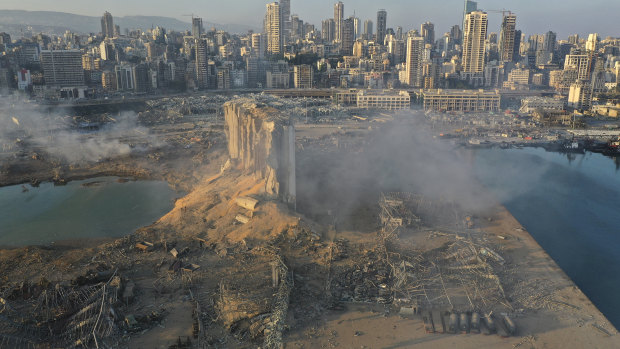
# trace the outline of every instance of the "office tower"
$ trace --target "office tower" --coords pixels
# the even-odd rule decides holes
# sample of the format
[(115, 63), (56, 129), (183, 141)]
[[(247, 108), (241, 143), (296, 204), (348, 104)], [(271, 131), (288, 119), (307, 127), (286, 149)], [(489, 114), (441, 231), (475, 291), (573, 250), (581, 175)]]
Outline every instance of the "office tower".
[(557, 37), (556, 33), (552, 32), (553, 31), (548, 31), (544, 36), (542, 48), (542, 50), (547, 52), (552, 54), (555, 50), (556, 42), (556, 37)]
[(516, 15), (509, 13), (508, 15), (504, 15), (501, 27), (500, 35), (499, 50), (499, 55), (500, 61), (505, 62), (512, 62), (514, 57), (515, 38), (516, 20)]
[(387, 12), (382, 9), (377, 12), (377, 36), (376, 40), (379, 44), (383, 45), (386, 34)]
[(203, 25), (202, 18), (196, 18), (192, 17), (192, 36), (197, 39), (200, 38), (203, 32)]
[(313, 69), (311, 65), (295, 65), (294, 68), (294, 87), (300, 89), (311, 89), (313, 86)]
[[(475, 1), (465, 0), (464, 5), (463, 20), (462, 29), (464, 32), (465, 27), (466, 15), (472, 12), (477, 11), (477, 2)], [(463, 41), (464, 37), (464, 33), (463, 31), (460, 39), (462, 43)]]
[(463, 55), (462, 60), (463, 72), (467, 78), (480, 78), (484, 70), (485, 60), (485, 53), (486, 47), (485, 42), (488, 24), (487, 13), (480, 11), (475, 11), (466, 15), (466, 18), (464, 30)]
[(403, 28), (401, 26), (397, 26), (396, 33), (396, 37), (398, 40), (402, 40), (403, 38)]
[(344, 4), (341, 2), (339, 2), (334, 5), (334, 15), (335, 29), (334, 40), (339, 43), (342, 41), (342, 37), (344, 14)]
[(406, 63), (406, 76), (405, 83), (412, 87), (421, 87), (422, 83), (422, 63), (425, 44), (423, 37), (414, 37), (410, 36), (407, 40)]
[(586, 43), (586, 51), (596, 51), (599, 41), (599, 37), (597, 33), (593, 33), (595, 34), (589, 34), (588, 39)]
[(282, 32), (287, 41), (289, 37), (290, 39), (290, 32), (292, 23), (291, 23), (290, 0), (280, 0), (279, 2), (281, 14), (282, 28)]
[(43, 50), (40, 57), (42, 66), (44, 73), (44, 77), (46, 85), (53, 86), (67, 87), (84, 86), (84, 70), (82, 66), (82, 54), (80, 50)]
[(373, 22), (370, 20), (365, 20), (364, 25), (364, 33), (365, 39), (369, 40), (372, 39), (374, 33), (373, 30)]
[(515, 30), (514, 40), (513, 57), (513, 62), (517, 62), (520, 61), (520, 51), (522, 36), (522, 31), (520, 30)]
[(354, 35), (354, 22), (353, 17), (344, 20), (342, 28), (343, 32), (342, 34), (341, 53), (344, 55), (352, 55), (353, 46), (354, 40), (355, 42)]
[(251, 37), (251, 45), (253, 53), (256, 57), (260, 58), (264, 58), (265, 50), (265, 42), (264, 37), (262, 34), (258, 33), (253, 33)]
[(450, 36), (452, 40), (455, 44), (458, 43), (460, 44), (462, 41), (462, 32), (461, 27), (457, 26), (459, 25), (455, 25), (451, 27)]
[(324, 41), (332, 42), (335, 38), (335, 23), (334, 19), (327, 19), (322, 22), (322, 31), (321, 36)]
[(195, 46), (195, 59), (196, 81), (196, 86), (200, 89), (204, 89), (208, 87), (208, 48), (208, 42), (206, 38), (201, 39), (196, 39)]
[(266, 5), (267, 9), (267, 12), (265, 20), (265, 30), (267, 37), (267, 52), (271, 54), (278, 55), (283, 53), (283, 40), (281, 28), (282, 24), (280, 7), (278, 2), (274, 2)]
[(304, 36), (304, 24), (303, 20), (300, 19), (298, 15), (292, 15), (291, 17), (289, 33), (289, 38), (292, 39), (296, 39), (303, 38)]
[(104, 37), (113, 37), (114, 35), (114, 28), (113, 19), (112, 15), (108, 12), (106, 11), (102, 17), (101, 19), (101, 23), (102, 33)]
[(430, 22), (426, 22), (421, 25), (420, 35), (423, 37), (426, 44), (429, 44), (434, 45), (435, 39), (435, 37), (434, 24)]
[(570, 35), (568, 38), (569, 43), (573, 45), (577, 45), (579, 42), (579, 35), (577, 34), (573, 34), (575, 35)]
[(353, 21), (354, 29), (354, 40), (356, 40), (360, 35), (360, 19), (354, 16), (355, 17), (351, 17)]

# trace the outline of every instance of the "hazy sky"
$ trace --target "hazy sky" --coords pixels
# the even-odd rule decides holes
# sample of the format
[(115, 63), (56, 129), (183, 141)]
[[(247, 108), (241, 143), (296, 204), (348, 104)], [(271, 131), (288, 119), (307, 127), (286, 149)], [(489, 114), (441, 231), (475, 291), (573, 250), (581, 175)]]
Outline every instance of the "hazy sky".
[[(0, 9), (48, 10), (98, 16), (108, 9), (115, 16), (136, 15), (152, 15), (173, 17), (187, 21), (189, 17), (182, 17), (186, 14), (193, 14), (214, 23), (239, 23), (260, 26), (265, 12), (265, 4), (270, 1), (252, 0), (101, 0), (96, 1), (80, 0), (0, 0)], [(478, 0), (478, 7), (489, 11), (507, 9), (517, 14), (517, 28), (527, 34), (540, 33), (552, 30), (558, 33), (559, 39), (574, 33), (585, 34), (597, 31), (601, 36), (620, 36), (620, 0)], [(448, 31), (452, 25), (462, 23), (463, 0), (351, 0), (343, 2), (345, 6), (345, 16), (353, 15), (354, 11), (361, 20), (372, 19), (376, 23), (376, 12), (380, 7), (388, 11), (388, 27), (402, 26), (405, 31), (415, 28), (419, 30), (419, 25), (427, 20), (435, 23), (437, 37)], [(334, 0), (291, 0), (291, 13), (320, 27), (321, 20), (333, 16), (333, 8)], [(489, 12), (489, 32), (498, 32), (502, 14)]]

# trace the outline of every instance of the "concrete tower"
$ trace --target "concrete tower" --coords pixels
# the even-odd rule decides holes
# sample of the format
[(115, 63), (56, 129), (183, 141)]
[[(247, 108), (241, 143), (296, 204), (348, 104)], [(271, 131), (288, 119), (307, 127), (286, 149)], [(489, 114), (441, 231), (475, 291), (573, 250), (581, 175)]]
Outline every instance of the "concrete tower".
[(112, 15), (108, 12), (106, 11), (102, 17), (101, 19), (101, 23), (102, 33), (104, 37), (113, 37), (114, 35), (114, 28), (113, 19)]
[(377, 36), (376, 40), (379, 44), (383, 45), (386, 34), (387, 14), (388, 13), (384, 10), (382, 9), (377, 12)]
[(503, 17), (500, 34), (499, 49), (499, 57), (502, 62), (512, 62), (514, 57), (514, 53), (516, 28), (516, 15), (509, 13)]
[(342, 41), (343, 28), (344, 12), (344, 4), (341, 2), (339, 2), (334, 5), (334, 13), (335, 31), (334, 40), (339, 43)]
[(267, 51), (268, 53), (277, 55), (283, 53), (283, 48), (282, 23), (280, 6), (278, 2), (274, 2), (266, 5), (267, 11), (265, 21), (265, 30), (267, 38)]

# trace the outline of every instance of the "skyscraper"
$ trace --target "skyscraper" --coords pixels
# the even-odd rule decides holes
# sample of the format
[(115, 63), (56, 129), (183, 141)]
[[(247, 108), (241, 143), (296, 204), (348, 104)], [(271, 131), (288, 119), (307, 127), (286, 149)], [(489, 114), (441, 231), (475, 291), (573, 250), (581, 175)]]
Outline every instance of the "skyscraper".
[(589, 51), (596, 51), (599, 42), (599, 38), (598, 33), (593, 33), (595, 34), (589, 34), (588, 38), (586, 42), (586, 50)]
[(321, 36), (324, 41), (326, 41), (330, 42), (334, 41), (335, 35), (335, 23), (334, 19), (330, 18), (323, 21), (322, 22), (322, 29)]
[(208, 44), (207, 39), (196, 39), (195, 50), (196, 81), (198, 89), (204, 89), (208, 87)]
[(465, 76), (474, 82), (473, 80), (482, 78), (482, 74), (484, 70), (486, 45), (485, 44), (488, 23), (487, 12), (475, 11), (466, 15), (465, 28), (464, 26), (463, 59), (462, 57), (463, 72)]
[(112, 15), (108, 12), (106, 11), (102, 17), (101, 19), (101, 23), (102, 33), (104, 37), (113, 37), (114, 35), (114, 28), (113, 19)]
[(423, 37), (413, 37), (411, 36), (407, 38), (406, 65), (406, 76), (405, 83), (412, 87), (420, 87), (422, 84), (422, 63), (425, 44)]
[(192, 34), (194, 38), (200, 38), (201, 35), (203, 31), (203, 27), (202, 18), (196, 18), (192, 17)]
[[(467, 14), (468, 14), (472, 12), (477, 11), (477, 2), (475, 1), (465, 0), (464, 5), (463, 20), (462, 31), (463, 29), (462, 35), (463, 35), (464, 35), (465, 23)], [(461, 42), (462, 42), (464, 37), (462, 36), (461, 38)]]
[(542, 50), (543, 50), (549, 53), (553, 53), (555, 50), (556, 43), (557, 39), (557, 34), (551, 31), (548, 31), (544, 36), (544, 38)]
[(376, 40), (379, 44), (383, 45), (386, 34), (387, 14), (388, 13), (384, 10), (382, 9), (377, 12), (377, 36)]
[(430, 22), (426, 22), (421, 25), (420, 35), (423, 37), (426, 44), (429, 44), (434, 45), (435, 39), (435, 37), (434, 24)]
[(264, 37), (262, 34), (258, 33), (253, 33), (251, 37), (251, 43), (253, 54), (257, 57), (262, 59), (264, 56), (265, 52)]
[(281, 12), (279, 2), (274, 2), (266, 5), (267, 11), (265, 22), (265, 30), (267, 37), (267, 51), (268, 53), (277, 55), (282, 53), (283, 40), (281, 28), (282, 28)]
[(280, 4), (281, 17), (282, 25), (282, 32), (284, 36), (286, 41), (290, 38), (291, 23), (290, 0), (280, 0), (279, 4)]
[(358, 38), (360, 34), (360, 20), (359, 18), (354, 16), (355, 17), (351, 17), (353, 21), (354, 29), (354, 40)]
[(370, 20), (365, 20), (364, 25), (364, 31), (363, 33), (365, 37), (365, 39), (369, 39), (368, 40), (372, 39), (374, 33), (373, 28), (373, 22)]
[(514, 55), (515, 39), (516, 19), (516, 15), (509, 13), (508, 15), (504, 15), (501, 27), (500, 35), (499, 50), (499, 57), (502, 62), (512, 62)]
[(354, 35), (354, 23), (353, 16), (344, 20), (342, 28), (343, 33), (342, 34), (341, 53), (344, 55), (352, 55), (353, 46), (354, 40), (355, 42)]
[(335, 31), (334, 40), (338, 43), (342, 41), (343, 24), (344, 16), (344, 4), (341, 2), (339, 2), (334, 5), (334, 13)]

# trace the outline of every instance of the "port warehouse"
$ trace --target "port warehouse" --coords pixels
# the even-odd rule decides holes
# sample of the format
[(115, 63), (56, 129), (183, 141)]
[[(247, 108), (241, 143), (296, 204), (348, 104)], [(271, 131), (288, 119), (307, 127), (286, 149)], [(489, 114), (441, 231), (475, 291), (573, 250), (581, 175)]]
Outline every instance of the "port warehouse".
[(264, 93), (285, 98), (308, 98), (331, 99), (337, 104), (346, 105), (355, 105), (359, 108), (368, 109), (383, 109), (392, 110), (407, 109), (416, 101), (423, 105), (424, 110), (442, 111), (479, 112), (495, 112), (500, 111), (502, 93), (498, 90), (489, 91), (477, 90), (454, 90), (446, 89), (424, 90), (370, 90), (358, 89), (336, 90), (268, 90)]
[(500, 111), (500, 106), (501, 96), (499, 91), (486, 91), (480, 90), (476, 91), (470, 90), (446, 90), (439, 89), (435, 90), (427, 90), (422, 93), (424, 110), (443, 111), (448, 112), (452, 111), (467, 112), (482, 112), (486, 111), (495, 112)]

